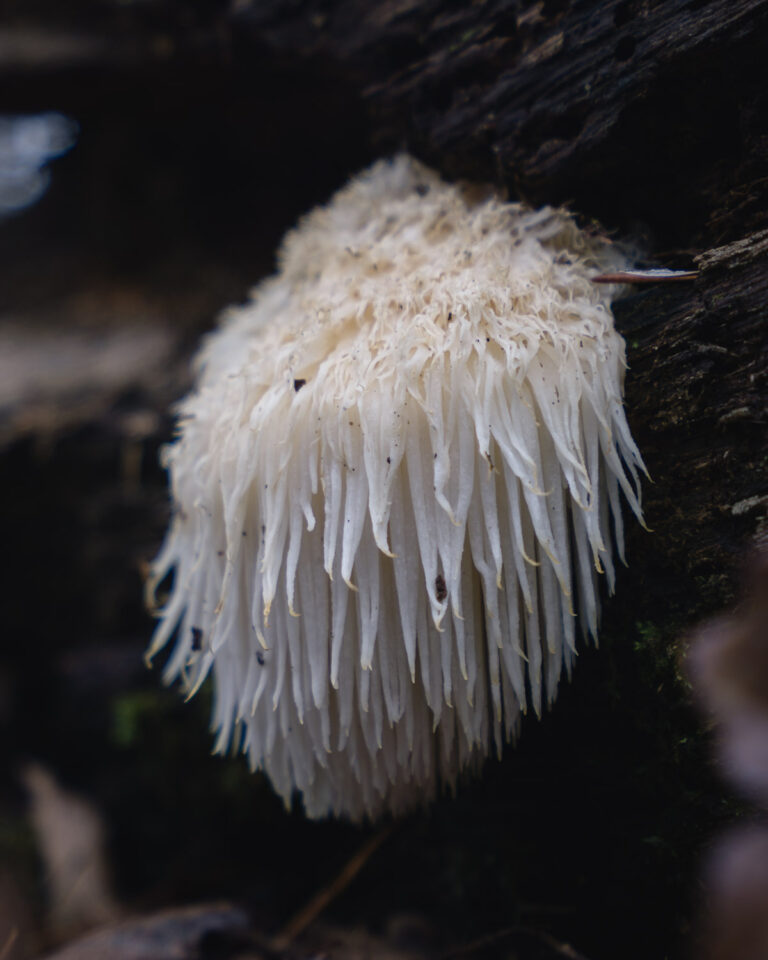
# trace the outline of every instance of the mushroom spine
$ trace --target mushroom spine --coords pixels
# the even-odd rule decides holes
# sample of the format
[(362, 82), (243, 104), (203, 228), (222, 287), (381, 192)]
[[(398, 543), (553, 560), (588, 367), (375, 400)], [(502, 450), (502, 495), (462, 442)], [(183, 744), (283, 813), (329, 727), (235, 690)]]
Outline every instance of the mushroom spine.
[(449, 184), (408, 155), (377, 163), (300, 221), (282, 242), (277, 273), (256, 287), (247, 306), (230, 309), (198, 354), (196, 389), (180, 404), (178, 438), (164, 450), (175, 508), (168, 536), (148, 579), (150, 597), (172, 570), (174, 579), (149, 651), (152, 656), (175, 637), (164, 678), (180, 679), (191, 696), (212, 673), (216, 750), (243, 749), (254, 769), (264, 769), (286, 803), (299, 790), (308, 815), (374, 816), (418, 805), (515, 736), (522, 712), (552, 703), (562, 671), (571, 672), (578, 636), (597, 636), (599, 573), (614, 587), (614, 552), (624, 560), (621, 495), (641, 521), (639, 473), (643, 466), (621, 403), (626, 354), (609, 307), (615, 288), (595, 286), (589, 276), (627, 266), (614, 244), (579, 229), (569, 214), (554, 208), (533, 209)]

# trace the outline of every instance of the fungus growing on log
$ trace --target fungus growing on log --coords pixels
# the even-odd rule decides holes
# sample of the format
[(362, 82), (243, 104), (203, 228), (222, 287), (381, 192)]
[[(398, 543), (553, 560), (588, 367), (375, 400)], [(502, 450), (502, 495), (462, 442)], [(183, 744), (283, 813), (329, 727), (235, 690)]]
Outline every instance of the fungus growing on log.
[(198, 356), (196, 390), (180, 404), (178, 439), (164, 450), (175, 506), (171, 528), (148, 582), (150, 598), (172, 570), (172, 588), (151, 646), (152, 656), (176, 636), (164, 678), (180, 678), (191, 696), (212, 672), (216, 750), (243, 749), (254, 769), (264, 769), (286, 803), (299, 790), (308, 816), (375, 817), (421, 804), (515, 736), (523, 711), (553, 702), (562, 671), (571, 672), (578, 634), (597, 635), (599, 572), (614, 584), (613, 545), (623, 561), (622, 494), (641, 519), (639, 473), (643, 466), (623, 412), (624, 343), (612, 324), (609, 287), (593, 285), (590, 276), (627, 267), (615, 245), (580, 230), (566, 212), (550, 208), (536, 210), (446, 183), (412, 158), (375, 163), (285, 237), (276, 274), (258, 285), (249, 304), (229, 310)]

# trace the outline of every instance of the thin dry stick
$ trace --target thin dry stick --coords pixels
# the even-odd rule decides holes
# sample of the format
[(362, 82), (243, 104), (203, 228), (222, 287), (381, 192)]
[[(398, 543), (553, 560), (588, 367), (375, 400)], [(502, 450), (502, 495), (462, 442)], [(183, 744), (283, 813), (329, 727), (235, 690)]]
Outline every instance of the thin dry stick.
[(698, 270), (677, 270), (662, 268), (654, 268), (645, 270), (640, 269), (615, 272), (598, 275), (591, 278), (593, 283), (616, 284), (641, 284), (691, 281), (698, 278)]
[(10, 952), (14, 945), (18, 937), (19, 931), (17, 927), (13, 927), (11, 930), (5, 943), (0, 950), (0, 960), (3, 960), (10, 955)]
[(373, 835), (350, 859), (336, 878), (328, 885), (322, 889), (275, 935), (270, 944), (271, 948), (277, 951), (285, 950), (326, 908), (331, 902), (345, 890), (369, 859), (394, 830), (394, 824), (390, 823)]
[(442, 954), (440, 960), (453, 960), (458, 957), (467, 956), (507, 939), (522, 936), (530, 938), (544, 944), (554, 952), (571, 960), (585, 960), (587, 959), (568, 944), (561, 943), (546, 933), (522, 926), (515, 926), (500, 930), (460, 946)]

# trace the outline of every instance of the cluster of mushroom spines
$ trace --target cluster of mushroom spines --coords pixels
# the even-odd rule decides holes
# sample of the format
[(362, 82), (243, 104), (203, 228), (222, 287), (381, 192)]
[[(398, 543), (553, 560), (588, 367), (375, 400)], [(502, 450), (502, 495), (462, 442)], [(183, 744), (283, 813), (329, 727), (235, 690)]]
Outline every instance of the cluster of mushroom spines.
[(150, 591), (173, 570), (173, 589), (152, 643), (152, 654), (176, 637), (164, 674), (194, 692), (213, 673), (216, 749), (241, 746), (254, 769), (264, 769), (287, 803), (298, 789), (310, 817), (336, 813), (355, 819), (419, 805), (515, 735), (522, 712), (552, 703), (563, 668), (571, 671), (579, 633), (597, 635), (599, 571), (613, 584), (612, 543), (623, 560), (621, 493), (640, 518), (639, 453), (631, 438), (622, 406), (625, 345), (613, 326), (608, 288), (592, 285), (589, 275), (624, 264), (612, 244), (581, 232), (567, 213), (549, 208), (536, 211), (492, 197), (476, 203), (409, 157), (378, 163), (301, 222), (283, 243), (278, 274), (258, 286), (249, 305), (230, 311), (198, 356), (198, 387), (180, 406), (179, 437), (165, 452), (176, 508), (165, 546), (153, 566)]

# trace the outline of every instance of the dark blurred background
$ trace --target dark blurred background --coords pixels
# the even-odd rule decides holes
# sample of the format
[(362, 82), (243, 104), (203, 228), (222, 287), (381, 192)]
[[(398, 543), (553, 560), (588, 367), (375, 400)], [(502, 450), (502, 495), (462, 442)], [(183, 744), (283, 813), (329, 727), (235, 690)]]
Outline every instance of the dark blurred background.
[[(584, 219), (637, 239), (654, 262), (690, 267), (696, 255), (765, 230), (768, 140), (764, 62), (766, 3), (441, 2), (96, 0), (11, 2), (0, 9), (0, 486), (3, 496), (4, 626), (0, 652), (0, 958), (27, 958), (100, 922), (178, 904), (224, 899), (246, 905), (257, 929), (272, 933), (338, 872), (372, 831), (339, 823), (308, 823), (298, 808), (288, 813), (242, 759), (211, 758), (207, 694), (186, 705), (142, 664), (152, 624), (142, 605), (142, 571), (158, 549), (169, 517), (158, 449), (172, 436), (172, 404), (190, 387), (189, 358), (219, 312), (272, 270), (280, 238), (296, 219), (376, 157), (407, 147), (448, 176), (468, 176), (533, 202), (569, 202)], [(525, 927), (573, 944), (589, 958), (682, 956), (697, 895), (698, 857), (717, 827), (741, 813), (710, 769), (707, 744), (678, 669), (682, 635), (691, 622), (731, 601), (740, 556), (762, 520), (765, 489), (764, 334), (758, 340), (760, 260), (730, 253), (701, 289), (635, 294), (616, 309), (629, 346), (629, 417), (656, 484), (646, 495), (650, 534), (633, 529), (615, 600), (606, 602), (600, 651), (586, 650), (551, 714), (526, 721), (520, 744), (452, 797), (400, 824), (327, 914), (330, 922), (393, 937), (405, 928), (431, 956), (506, 927)], [(85, 857), (91, 874), (78, 894), (76, 866)]]

